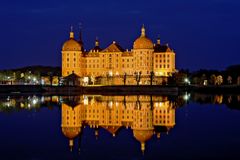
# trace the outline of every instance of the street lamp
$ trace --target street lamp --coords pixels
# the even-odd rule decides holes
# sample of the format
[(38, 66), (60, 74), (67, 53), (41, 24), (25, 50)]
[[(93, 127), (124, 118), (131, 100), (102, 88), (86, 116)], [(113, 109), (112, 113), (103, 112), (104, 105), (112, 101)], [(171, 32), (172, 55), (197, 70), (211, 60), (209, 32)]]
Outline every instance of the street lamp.
[(190, 82), (188, 78), (187, 78), (184, 79), (185, 84), (188, 84), (189, 86)]

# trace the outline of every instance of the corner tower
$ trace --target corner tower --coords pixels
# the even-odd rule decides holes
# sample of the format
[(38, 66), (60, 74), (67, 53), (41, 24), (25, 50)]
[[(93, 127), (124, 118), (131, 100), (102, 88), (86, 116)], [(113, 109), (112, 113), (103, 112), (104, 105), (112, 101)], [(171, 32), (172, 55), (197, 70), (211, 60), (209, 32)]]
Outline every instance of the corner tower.
[(69, 75), (74, 72), (76, 74), (79, 76), (82, 76), (81, 66), (82, 50), (82, 44), (81, 44), (77, 41), (74, 38), (74, 33), (72, 28), (71, 26), (70, 36), (69, 40), (68, 40), (63, 44), (62, 49), (62, 76), (64, 77)]
[(133, 53), (134, 61), (135, 71), (143, 73), (141, 74), (143, 75), (149, 75), (153, 69), (153, 53), (154, 51), (153, 46), (153, 42), (148, 38), (146, 34), (146, 30), (144, 26), (144, 24), (141, 29), (141, 33), (140, 37), (135, 40), (133, 46)]

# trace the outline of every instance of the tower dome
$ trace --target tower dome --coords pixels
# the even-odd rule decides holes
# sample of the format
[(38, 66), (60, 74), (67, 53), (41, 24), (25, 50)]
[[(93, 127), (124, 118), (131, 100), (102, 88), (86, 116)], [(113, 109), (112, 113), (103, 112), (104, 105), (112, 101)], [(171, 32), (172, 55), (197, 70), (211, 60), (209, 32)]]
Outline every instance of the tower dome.
[(141, 144), (141, 149), (144, 154), (145, 148), (145, 142), (149, 140), (153, 135), (153, 130), (134, 130), (133, 132), (134, 136)]
[(69, 139), (73, 139), (79, 135), (81, 131), (81, 128), (79, 127), (62, 127), (62, 131), (65, 136)]
[(147, 37), (145, 32), (145, 28), (143, 24), (141, 31), (141, 36), (134, 41), (133, 49), (153, 49), (153, 42), (148, 38)]
[(70, 39), (68, 40), (63, 44), (62, 51), (81, 51), (82, 47), (82, 45), (74, 39), (74, 33), (71, 29), (70, 35)]

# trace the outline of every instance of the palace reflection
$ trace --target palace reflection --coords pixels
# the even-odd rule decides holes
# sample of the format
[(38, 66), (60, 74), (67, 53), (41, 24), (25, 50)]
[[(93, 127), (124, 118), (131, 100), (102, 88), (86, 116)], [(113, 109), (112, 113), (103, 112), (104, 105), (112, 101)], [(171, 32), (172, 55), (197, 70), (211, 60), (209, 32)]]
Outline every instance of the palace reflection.
[(95, 136), (99, 136), (98, 132), (99, 128), (103, 128), (107, 130), (113, 137), (117, 136), (118, 131), (122, 128), (129, 128), (133, 131), (133, 135), (140, 144), (142, 152), (146, 151), (145, 150), (145, 143), (149, 140), (155, 135), (160, 139), (161, 132), (169, 132), (169, 130), (175, 126), (175, 103), (168, 100), (168, 97), (158, 96), (81, 96), (77, 97), (71, 97), (63, 99), (62, 108), (62, 131), (65, 136), (69, 139), (69, 145), (72, 150), (75, 138), (82, 134), (84, 126), (88, 126), (94, 130), (95, 130)]
[(202, 104), (217, 104), (213, 106), (218, 106), (222, 104), (226, 105), (229, 109), (240, 109), (240, 95), (210, 95), (198, 93), (185, 93), (178, 96), (141, 95), (132, 95), (122, 96), (89, 95), (69, 96), (35, 96), (37, 95), (26, 96), (20, 95), (16, 96), (0, 95), (0, 112), (13, 112), (23, 110), (32, 111), (40, 111), (41, 108), (44, 108), (61, 110), (61, 128), (63, 134), (69, 142), (69, 147), (73, 149), (74, 145), (80, 147), (82, 134), (89, 128), (95, 133), (96, 138), (101, 137), (100, 133), (104, 130), (110, 133), (113, 137), (117, 137), (119, 133), (125, 129), (129, 129), (136, 142), (139, 142), (139, 151), (144, 152), (146, 148), (151, 148), (147, 142), (155, 137), (159, 138), (164, 134), (170, 132), (172, 128), (176, 125), (175, 118), (175, 113), (177, 108), (183, 106), (187, 103), (196, 102)]

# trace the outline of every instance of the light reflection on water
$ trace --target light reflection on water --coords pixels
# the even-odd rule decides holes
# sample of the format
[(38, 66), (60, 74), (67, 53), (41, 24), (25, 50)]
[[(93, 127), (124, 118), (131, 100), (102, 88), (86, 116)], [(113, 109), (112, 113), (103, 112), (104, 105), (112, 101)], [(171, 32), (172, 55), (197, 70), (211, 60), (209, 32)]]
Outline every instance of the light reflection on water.
[[(64, 144), (65, 151), (58, 158), (60, 159), (64, 157), (68, 158), (72, 156), (75, 158), (90, 159), (95, 159), (96, 157), (88, 155), (93, 152), (97, 153), (101, 158), (99, 151), (107, 151), (103, 148), (114, 149), (114, 144), (108, 144), (115, 140), (116, 144), (129, 143), (130, 146), (122, 146), (123, 148), (117, 151), (125, 151), (124, 147), (130, 147), (129, 151), (126, 151), (128, 156), (126, 158), (137, 156), (141, 158), (151, 159), (158, 155), (158, 145), (166, 143), (168, 138), (170, 142), (174, 141), (170, 137), (182, 135), (179, 131), (185, 129), (185, 124), (181, 123), (189, 118), (195, 119), (203, 110), (195, 107), (193, 107), (199, 104), (209, 106), (209, 105), (218, 106), (223, 104), (228, 108), (235, 109), (233, 112), (239, 115), (238, 110), (240, 107), (240, 95), (207, 95), (194, 93), (194, 94), (185, 93), (178, 96), (135, 95), (117, 96), (86, 95), (74, 96), (38, 96), (34, 95), (28, 96), (0, 96), (0, 118), (4, 120), (4, 113), (11, 113), (13, 117), (23, 113), (20, 111), (34, 112), (40, 115), (39, 123), (47, 117), (46, 113), (41, 113), (44, 108), (53, 116), (59, 117), (57, 125), (52, 126), (55, 131), (57, 136), (61, 135), (61, 144)], [(205, 114), (198, 118), (195, 122), (203, 122), (209, 118), (210, 120), (213, 110), (208, 107)], [(198, 148), (190, 142), (192, 140), (187, 140), (183, 145), (188, 145)], [(96, 148), (90, 144), (97, 143), (94, 141), (99, 141), (99, 148)], [(191, 121), (187, 120), (189, 127), (195, 128)], [(8, 130), (1, 135), (8, 138)], [(195, 112), (199, 112), (194, 118), (190, 115)], [(9, 131), (13, 130), (17, 127), (13, 124)], [(179, 156), (172, 155), (169, 158), (175, 159)], [(229, 124), (222, 123), (223, 127), (229, 126)], [(225, 109), (226, 117), (230, 117)], [(52, 156), (46, 155), (44, 160)], [(174, 146), (164, 146), (171, 149)], [(32, 129), (24, 126), (25, 130)], [(44, 126), (39, 126), (43, 130), (45, 130)], [(3, 157), (8, 156), (1, 152)], [(28, 156), (37, 156), (33, 153)], [(180, 158), (189, 158), (187, 155)], [(206, 153), (205, 158), (211, 153)], [(237, 122), (234, 126), (240, 126)], [(39, 133), (39, 138), (41, 141), (41, 134)], [(232, 141), (226, 141), (223, 145)], [(32, 142), (27, 141), (25, 142), (31, 144)], [(184, 148), (177, 148), (181, 151)], [(26, 159), (20, 156), (19, 159)], [(114, 159), (111, 155), (109, 159)], [(235, 143), (240, 144), (237, 140)], [(58, 111), (54, 111), (55, 107)], [(236, 133), (240, 133), (237, 129)], [(92, 150), (86, 149), (90, 147)], [(205, 127), (210, 128), (210, 125)], [(159, 141), (160, 138), (164, 140)], [(216, 141), (212, 139), (213, 143)], [(20, 120), (25, 118), (20, 118)]]

